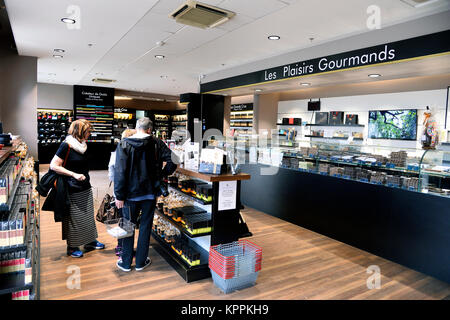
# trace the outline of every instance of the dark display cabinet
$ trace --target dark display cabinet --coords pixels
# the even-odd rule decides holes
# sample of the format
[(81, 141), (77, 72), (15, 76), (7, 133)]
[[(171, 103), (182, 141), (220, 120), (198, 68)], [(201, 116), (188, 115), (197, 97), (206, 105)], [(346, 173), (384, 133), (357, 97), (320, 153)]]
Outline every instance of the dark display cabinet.
[(38, 159), (41, 164), (46, 164), (50, 162), (59, 147), (60, 143), (65, 139), (72, 120), (72, 110), (52, 109), (45, 109), (37, 108), (37, 120), (38, 126), (37, 130), (38, 144)]
[[(187, 129), (189, 132), (192, 141), (202, 139), (205, 132), (209, 129), (216, 129), (223, 133), (224, 105), (224, 96), (220, 95), (187, 93), (180, 95), (180, 103), (187, 104)], [(200, 137), (194, 137), (195, 129), (194, 131), (195, 126), (199, 126)]]
[[(282, 158), (280, 162), (267, 160), (271, 157), (259, 157), (258, 164), (244, 164), (242, 171), (252, 175), (252, 180), (243, 182), (242, 199), (243, 204), (314, 231), (450, 283), (450, 256), (447, 251), (450, 243), (450, 165), (445, 160), (449, 152), (441, 150), (426, 150), (363, 145), (349, 145), (326, 143), (318, 143), (302, 141), (298, 148), (281, 148)], [(261, 153), (265, 155), (273, 153), (279, 154), (278, 146), (274, 141), (272, 147), (258, 148), (251, 145), (249, 154)], [(264, 171), (272, 173), (263, 175)]]
[[(162, 234), (157, 227), (151, 232), (155, 242), (151, 243), (155, 249), (183, 278), (186, 282), (190, 282), (210, 277), (211, 275), (208, 264), (209, 250), (210, 245), (222, 244), (236, 241), (240, 238), (252, 235), (240, 215), (240, 203), (241, 181), (250, 179), (250, 175), (246, 174), (230, 175), (232, 174), (215, 175), (202, 174), (194, 171), (178, 168), (176, 174), (188, 177), (190, 182), (194, 181), (198, 187), (190, 191), (191, 185), (181, 184), (181, 189), (177, 182), (174, 186), (169, 176), (169, 190), (189, 199), (190, 205), (179, 209), (171, 209), (171, 217), (161, 212), (161, 208), (157, 208), (158, 216), (165, 220), (172, 226), (178, 229), (181, 237), (178, 241), (171, 242), (167, 240), (168, 234)], [(226, 187), (221, 184), (226, 182), (233, 183), (235, 187), (235, 206), (227, 208), (221, 207), (219, 200), (221, 190)], [(194, 195), (194, 191), (208, 193), (209, 197), (203, 200)], [(190, 263), (192, 254), (197, 263)], [(200, 185), (205, 189), (210, 189), (209, 193), (201, 190)], [(198, 233), (192, 232), (192, 228), (198, 231), (205, 231)], [(190, 214), (189, 220), (186, 215), (189, 210)], [(177, 221), (185, 220), (185, 224)], [(184, 215), (180, 214), (184, 211)]]

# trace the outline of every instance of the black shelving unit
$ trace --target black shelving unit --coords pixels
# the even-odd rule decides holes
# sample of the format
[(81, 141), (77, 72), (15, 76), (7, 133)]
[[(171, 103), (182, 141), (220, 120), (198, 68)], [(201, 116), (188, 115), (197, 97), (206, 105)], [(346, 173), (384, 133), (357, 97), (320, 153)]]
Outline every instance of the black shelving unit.
[[(35, 201), (40, 201), (32, 199), (32, 194), (33, 186), (31, 181), (23, 180), (22, 175), (23, 165), (18, 173), (9, 197), (8, 201), (1, 206), (0, 214), (4, 217), (8, 217), (13, 209), (17, 207), (19, 211), (26, 210), (24, 232), (25, 232), (23, 244), (0, 248), (0, 255), (26, 251), (31, 248), (31, 267), (32, 281), (29, 283), (25, 283), (25, 271), (12, 272), (0, 275), (0, 293), (1, 299), (8, 298), (7, 295), (17, 292), (27, 290), (34, 294), (34, 299), (39, 299), (40, 295), (40, 249), (39, 251), (40, 243), (39, 218)], [(17, 202), (18, 197), (25, 197), (26, 201), (22, 199)], [(28, 155), (22, 160), (22, 164), (28, 159)], [(16, 149), (11, 149), (12, 154)], [(25, 193), (22, 191), (28, 191)]]
[(38, 160), (42, 163), (49, 163), (56, 152), (61, 142), (64, 141), (71, 123), (70, 121), (73, 115), (72, 110), (54, 109), (47, 109), (37, 108), (37, 121), (38, 125), (37, 129), (38, 149)]
[[(240, 210), (241, 206), (240, 201), (240, 191), (241, 181), (250, 179), (250, 175), (246, 174), (241, 174), (233, 175), (229, 174), (221, 175), (213, 175), (203, 174), (178, 167), (177, 172), (184, 175), (212, 183), (213, 187), (213, 200), (211, 204), (211, 218), (212, 230), (209, 234), (195, 235), (191, 235), (182, 227), (176, 224), (172, 223), (175, 227), (182, 231), (181, 234), (189, 241), (189, 246), (200, 253), (200, 265), (192, 266), (186, 263), (180, 255), (169, 245), (155, 233), (152, 230), (152, 236), (155, 241), (153, 247), (183, 278), (186, 282), (190, 282), (210, 277), (211, 275), (208, 264), (209, 252), (195, 242), (195, 238), (210, 236), (210, 245), (229, 243), (252, 234), (250, 233), (242, 233), (243, 228), (240, 228)], [(219, 183), (224, 181), (236, 181), (236, 207), (231, 210), (219, 210)], [(161, 212), (160, 215), (166, 217)], [(170, 220), (167, 216), (165, 220)], [(194, 197), (191, 199), (198, 200)], [(174, 190), (179, 190), (172, 188)]]
[(181, 223), (174, 221), (171, 217), (167, 216), (163, 213), (156, 209), (155, 210), (156, 212), (167, 221), (181, 232), (187, 236), (191, 238), (195, 238), (200, 237), (207, 236), (211, 235), (211, 232), (209, 232), (198, 234), (191, 234)]
[(213, 203), (214, 202), (203, 201), (205, 200), (199, 199), (197, 198), (188, 193), (183, 192), (183, 191), (178, 188), (171, 186), (169, 186), (169, 189), (172, 190), (176, 191), (196, 202), (203, 205), (209, 205)]

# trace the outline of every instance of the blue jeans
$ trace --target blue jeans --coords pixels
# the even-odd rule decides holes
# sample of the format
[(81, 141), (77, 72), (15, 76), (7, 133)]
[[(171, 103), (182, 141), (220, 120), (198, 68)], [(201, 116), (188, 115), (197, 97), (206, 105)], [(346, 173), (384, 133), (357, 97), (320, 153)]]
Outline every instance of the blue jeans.
[[(131, 220), (135, 225), (140, 211), (142, 211), (140, 222), (138, 241), (136, 255), (136, 267), (143, 267), (148, 256), (150, 241), (154, 212), (156, 204), (156, 200), (145, 200), (141, 201), (125, 201), (124, 207), (122, 211), (123, 218)], [(134, 232), (132, 237), (123, 238), (122, 251), (122, 265), (126, 268), (131, 268), (134, 243)]]

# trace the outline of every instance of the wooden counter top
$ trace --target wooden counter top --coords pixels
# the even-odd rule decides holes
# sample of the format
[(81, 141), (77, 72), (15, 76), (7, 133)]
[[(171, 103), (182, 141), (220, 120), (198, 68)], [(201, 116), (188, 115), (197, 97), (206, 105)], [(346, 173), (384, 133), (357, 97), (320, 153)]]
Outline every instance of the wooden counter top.
[(2, 150), (0, 150), (0, 164), (1, 164), (8, 158), (11, 153), (11, 152), (16, 150), (16, 146), (12, 145), (14, 146), (4, 147), (3, 146)]
[(190, 170), (179, 167), (178, 166), (177, 171), (177, 172), (184, 175), (200, 179), (206, 181), (210, 182), (225, 181), (246, 180), (248, 180), (252, 177), (249, 174), (241, 173), (235, 175), (229, 174), (216, 175), (210, 174), (205, 174)]

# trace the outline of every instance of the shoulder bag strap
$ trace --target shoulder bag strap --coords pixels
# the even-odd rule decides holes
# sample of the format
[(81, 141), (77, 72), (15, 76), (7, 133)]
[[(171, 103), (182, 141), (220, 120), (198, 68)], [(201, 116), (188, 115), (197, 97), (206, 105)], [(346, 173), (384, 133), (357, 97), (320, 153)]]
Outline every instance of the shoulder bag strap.
[[(71, 149), (70, 146), (70, 144), (66, 144), (68, 145), (68, 150), (65, 157), (63, 164), (63, 167), (65, 167), (68, 157), (69, 154)], [(54, 182), (54, 186), (56, 189), (57, 180), (56, 178)]]
[(68, 144), (68, 150), (65, 157), (63, 164), (63, 167), (65, 167), (68, 157), (69, 154), (71, 149), (70, 144)]

